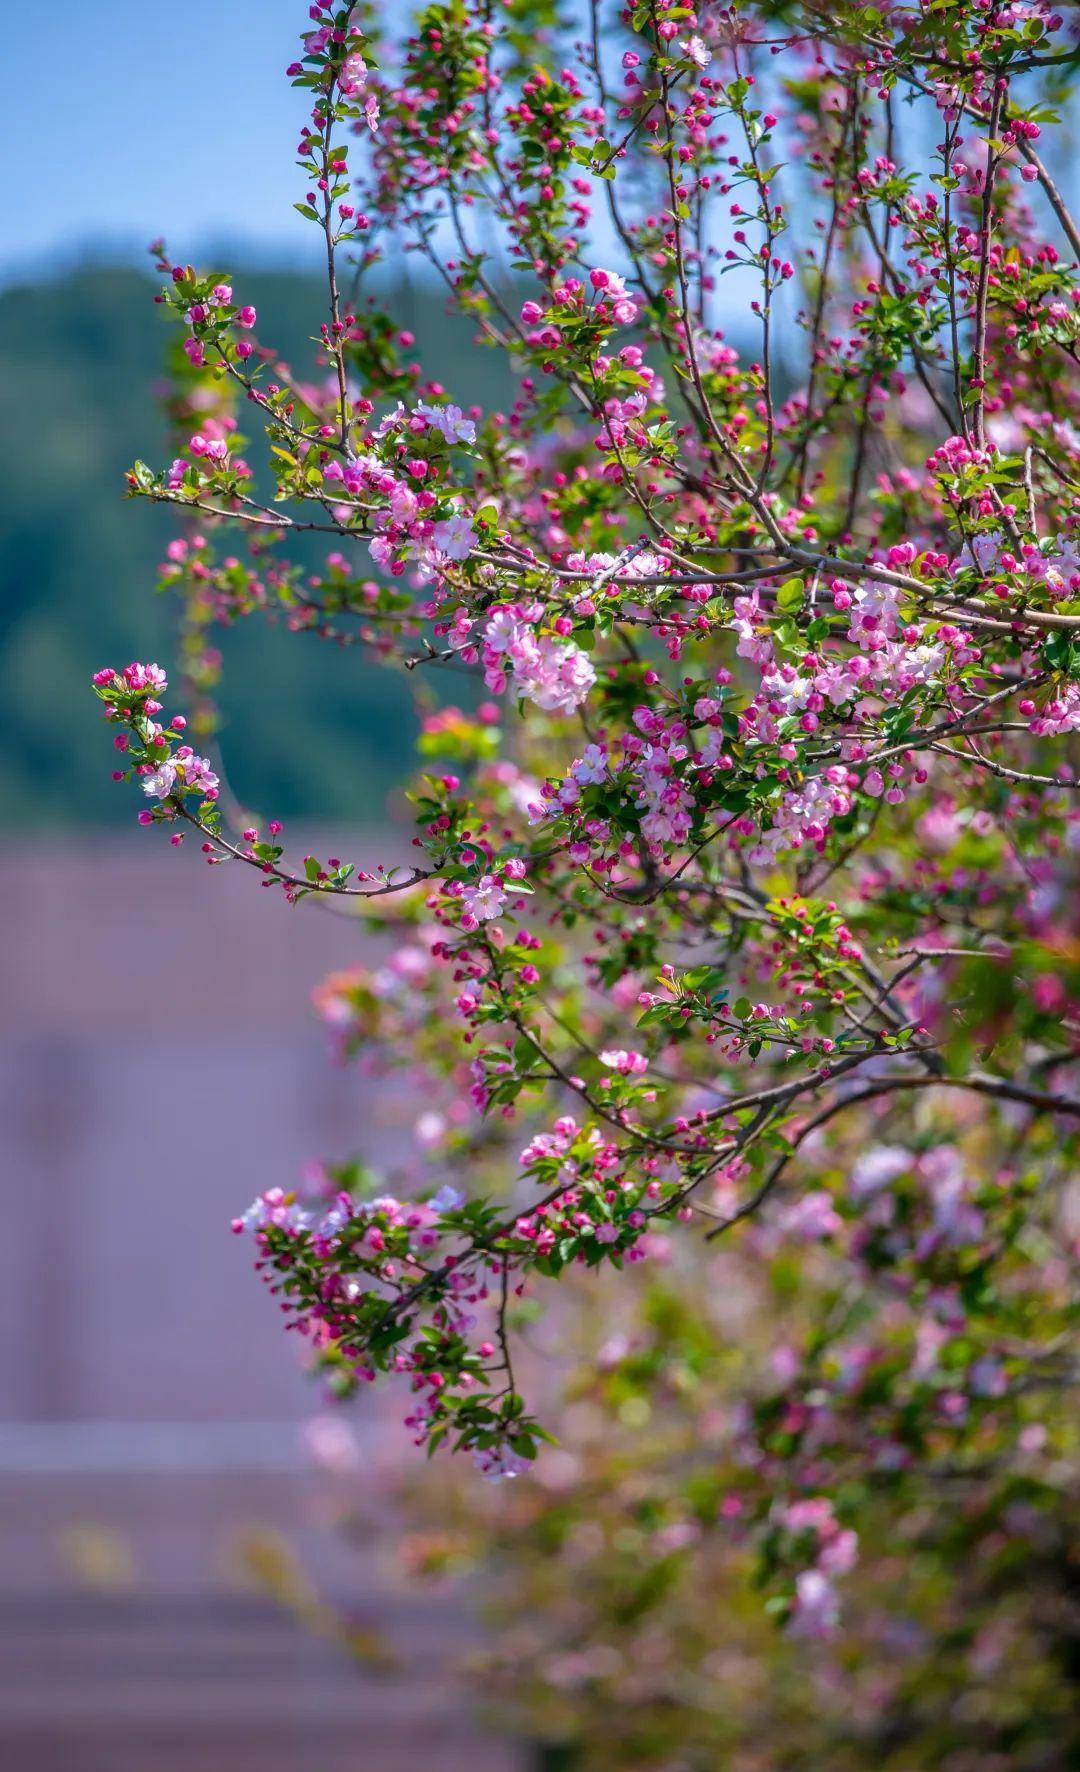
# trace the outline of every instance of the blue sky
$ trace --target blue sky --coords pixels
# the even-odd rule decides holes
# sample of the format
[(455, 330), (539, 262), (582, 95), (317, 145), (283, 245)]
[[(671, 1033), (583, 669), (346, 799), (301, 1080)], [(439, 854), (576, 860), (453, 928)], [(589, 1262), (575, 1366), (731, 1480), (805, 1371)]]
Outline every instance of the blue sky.
[[(49, 0), (25, 0), (5, 17), (5, 56), (0, 62), (0, 111), (5, 123), (5, 151), (0, 161), (0, 284), (37, 276), (90, 255), (144, 263), (146, 242), (163, 233), (175, 258), (201, 258), (226, 250), (249, 262), (314, 266), (320, 262), (318, 239), (291, 207), (303, 184), (295, 162), (295, 142), (311, 101), (284, 78), (308, 19), (306, 0)], [(410, 10), (405, 0), (385, 0), (389, 18)], [(1075, 167), (1060, 168), (1067, 189), (1075, 189)]]
[(0, 277), (5, 283), (96, 252), (137, 261), (150, 237), (165, 234), (176, 256), (194, 255), (216, 245), (232, 244), (275, 262), (308, 262), (314, 253), (310, 231), (290, 206), (302, 179), (294, 164), (294, 150), (307, 103), (283, 76), (307, 20), (306, 0), (66, 0), (60, 5), (22, 4), (7, 16), (0, 94), (7, 143), (0, 167)]

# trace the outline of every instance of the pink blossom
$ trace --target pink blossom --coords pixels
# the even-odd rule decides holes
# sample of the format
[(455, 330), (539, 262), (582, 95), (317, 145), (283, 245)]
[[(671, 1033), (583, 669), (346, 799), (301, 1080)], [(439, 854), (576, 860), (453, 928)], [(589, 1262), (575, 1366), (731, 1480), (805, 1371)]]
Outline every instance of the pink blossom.
[(456, 515), (435, 524), (434, 543), (438, 551), (449, 559), (457, 561), (467, 558), (476, 542), (476, 532), (471, 520), (463, 515)]
[(478, 923), (495, 919), (502, 913), (506, 902), (506, 893), (497, 877), (491, 874), (484, 874), (476, 884), (466, 884), (462, 895), (463, 921), (467, 920), (474, 926)]
[(614, 1069), (625, 1075), (640, 1075), (648, 1069), (648, 1059), (639, 1053), (622, 1049), (607, 1049), (599, 1053), (600, 1062), (609, 1068)]

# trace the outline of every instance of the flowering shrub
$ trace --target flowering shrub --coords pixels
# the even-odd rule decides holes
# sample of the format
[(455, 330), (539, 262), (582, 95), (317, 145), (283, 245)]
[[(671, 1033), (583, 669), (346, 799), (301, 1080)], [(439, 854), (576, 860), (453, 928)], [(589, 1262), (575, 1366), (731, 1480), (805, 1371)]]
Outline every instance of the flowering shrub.
[[(466, 670), (489, 700), (427, 714), (411, 867), (288, 859), (280, 823), (233, 822), (214, 767), (185, 741), (156, 665), (101, 671), (94, 680), (147, 823), (196, 834), (209, 863), (247, 865), (287, 896), (347, 898), (409, 939), (383, 966), (328, 982), (320, 1001), (344, 1049), (371, 1065), (404, 1064), (424, 1090), (413, 1197), (367, 1190), (347, 1165), (304, 1199), (275, 1185), (243, 1215), (264, 1278), (338, 1393), (399, 1373), (417, 1442), (467, 1449), (491, 1478), (524, 1471), (546, 1434), (514, 1377), (513, 1320), (543, 1277), (663, 1260), (674, 1234), (743, 1238), (791, 1279), (807, 1307), (773, 1388), (746, 1383), (747, 1484), (735, 1511), (755, 1527), (776, 1610), (800, 1632), (832, 1631), (861, 1526), (852, 1466), (892, 1483), (924, 1460), (1013, 1482), (1032, 1458), (1065, 1471), (1066, 1424), (1039, 1403), (1072, 1377), (1077, 1229), (1071, 1198), (1080, 1123), (1080, 804), (1080, 590), (1079, 237), (1052, 172), (1054, 137), (1075, 59), (1075, 21), (1047, 7), (957, 0), (887, 10), (742, 4), (446, 0), (384, 42), (370, 6), (315, 6), (290, 76), (312, 105), (300, 135), (301, 213), (323, 238), (329, 290), (318, 380), (302, 382), (257, 340), (258, 318), (225, 278), (168, 261), (160, 300), (180, 324), (192, 434), (163, 471), (136, 462), (129, 489), (185, 517), (162, 574), (183, 596), (197, 656), (207, 627), (262, 611), (419, 671)], [(507, 412), (462, 408), (409, 357), (414, 341), (364, 288), (382, 257), (401, 246), (419, 255), (517, 379)], [(268, 446), (272, 490), (245, 458), (231, 397), (242, 398)], [(281, 550), (305, 532), (333, 538), (324, 568), (312, 573)]]
[[(709, 1253), (682, 1238), (676, 1259), (637, 1290), (591, 1278), (545, 1322), (535, 1354), (565, 1373), (559, 1448), (538, 1462), (536, 1481), (505, 1486), (495, 1498), (464, 1474), (415, 1466), (405, 1472), (410, 1528), (402, 1543), (402, 1564), (414, 1584), (480, 1576), (491, 1628), (486, 1647), (467, 1664), (478, 1702), (513, 1732), (552, 1744), (552, 1764), (596, 1772), (725, 1766), (735, 1772), (794, 1767), (984, 1772), (999, 1767), (1070, 1767), (1080, 1743), (1071, 1670), (1079, 1637), (1075, 1602), (1075, 1527), (1062, 1474), (1046, 1482), (1044, 1397), (1032, 1412), (1007, 1476), (970, 1460), (919, 1458), (887, 1470), (866, 1455), (866, 1428), (850, 1437), (841, 1486), (831, 1472), (831, 1494), (794, 1494), (778, 1483), (767, 1515), (759, 1514), (761, 1436), (746, 1393), (784, 1389), (822, 1278), (801, 1264), (796, 1287), (786, 1249), (768, 1249), (765, 1223)], [(354, 1484), (342, 1485), (350, 1536), (382, 1531), (381, 1509)], [(870, 1357), (849, 1395), (853, 1424), (884, 1368)], [(783, 1634), (770, 1624), (794, 1587), (794, 1606)], [(852, 1366), (861, 1348), (857, 1334), (848, 1341)]]

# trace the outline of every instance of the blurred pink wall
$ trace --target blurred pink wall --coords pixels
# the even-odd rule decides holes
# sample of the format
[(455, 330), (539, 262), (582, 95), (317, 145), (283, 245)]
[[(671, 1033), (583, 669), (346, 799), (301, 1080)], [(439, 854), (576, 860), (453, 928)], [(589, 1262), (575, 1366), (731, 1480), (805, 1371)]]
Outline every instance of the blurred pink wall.
[[(457, 1663), (476, 1639), (467, 1594), (410, 1591), (399, 1570), (389, 1482), (403, 1455), (399, 1397), (369, 1396), (344, 1415), (356, 1434), (354, 1459), (335, 1479), (313, 1472), (301, 1424), (323, 1406), (251, 1265), (251, 1245), (230, 1235), (229, 1220), (264, 1186), (292, 1184), (306, 1158), (352, 1153), (390, 1162), (411, 1136), (407, 1102), (330, 1061), (328, 1037), (309, 1009), (310, 988), (328, 971), (375, 951), (358, 925), (310, 902), (292, 910), (240, 865), (209, 869), (192, 843), (176, 854), (157, 831), (64, 844), (10, 838), (0, 868), (5, 937), (0, 952), (0, 1136), (3, 1148), (3, 1233), (0, 1237), (0, 1762), (26, 1772), (146, 1772), (410, 1772), (437, 1759), (442, 1772), (517, 1772), (517, 1750), (479, 1734)], [(319, 1596), (346, 1610), (400, 1658), (388, 1673), (364, 1667), (244, 1582), (236, 1547), (253, 1530), (288, 1545)], [(353, 835), (338, 853), (395, 860), (384, 840)], [(368, 1522), (346, 1542), (336, 1522), (342, 1506)], [(115, 1584), (107, 1568), (116, 1556), (130, 1572)]]
[[(373, 951), (359, 926), (311, 900), (292, 909), (241, 865), (209, 868), (192, 843), (174, 853), (156, 831), (71, 844), (15, 843), (0, 863), (5, 938), (0, 954), (0, 1123), (4, 1127), (5, 1234), (0, 1241), (0, 1417), (28, 1420), (111, 1419), (254, 1421), (294, 1417), (315, 1401), (250, 1264), (250, 1245), (229, 1235), (228, 1221), (264, 1186), (293, 1184), (307, 1157), (390, 1153), (403, 1137), (401, 1105), (332, 1062), (326, 1034), (309, 1009), (310, 988), (328, 971)], [(374, 853), (362, 836), (352, 838), (349, 853)]]

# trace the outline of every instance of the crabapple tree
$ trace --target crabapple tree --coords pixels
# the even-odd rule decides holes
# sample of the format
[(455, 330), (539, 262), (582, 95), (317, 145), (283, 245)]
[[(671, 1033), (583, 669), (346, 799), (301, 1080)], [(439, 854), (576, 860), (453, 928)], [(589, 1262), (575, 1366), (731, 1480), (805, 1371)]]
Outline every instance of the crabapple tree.
[[(212, 626), (271, 612), (297, 636), (360, 646), (424, 684), (473, 677), (476, 691), (424, 713), (409, 866), (291, 855), (279, 822), (233, 817), (203, 713), (172, 715), (157, 665), (105, 668), (93, 679), (142, 820), (287, 897), (345, 900), (397, 941), (388, 958), (327, 980), (318, 1001), (344, 1052), (411, 1075), (421, 1107), (416, 1185), (381, 1191), (355, 1162), (324, 1168), (318, 1188), (270, 1187), (239, 1220), (265, 1278), (330, 1386), (343, 1395), (392, 1375), (418, 1444), (465, 1449), (492, 1478), (523, 1472), (548, 1434), (515, 1368), (515, 1319), (563, 1272), (681, 1261), (687, 1243), (736, 1245), (796, 1296), (780, 1357), (744, 1371), (734, 1490), (707, 1503), (758, 1535), (774, 1609), (803, 1634), (833, 1629), (869, 1493), (926, 1467), (1041, 1492), (1069, 1468), (1061, 1397), (1075, 1363), (1080, 1033), (1080, 380), (1080, 238), (1057, 170), (1078, 41), (1075, 16), (1044, 1), (928, 0), (841, 9), (815, 1), (445, 0), (416, 9), (313, 3), (290, 77), (302, 100), (296, 207), (317, 237), (327, 291), (308, 379), (280, 363), (242, 289), (157, 251), (164, 308), (180, 329), (176, 459), (130, 471), (131, 495), (174, 507), (181, 525), (161, 574), (182, 599), (188, 686), (208, 705)], [(513, 379), (505, 410), (482, 410), (435, 382), (382, 297), (379, 267), (405, 252), (421, 265)]]

